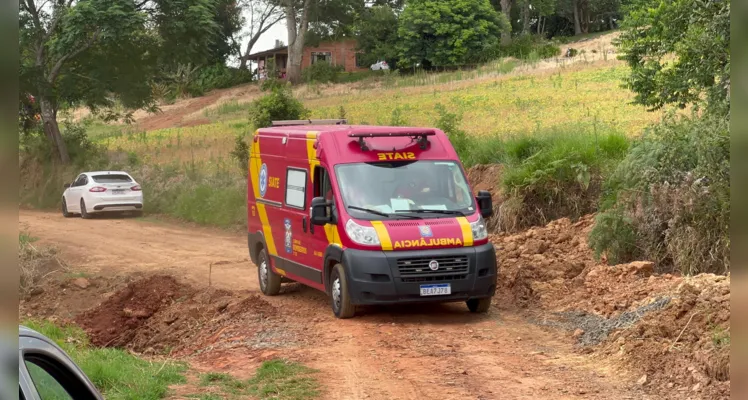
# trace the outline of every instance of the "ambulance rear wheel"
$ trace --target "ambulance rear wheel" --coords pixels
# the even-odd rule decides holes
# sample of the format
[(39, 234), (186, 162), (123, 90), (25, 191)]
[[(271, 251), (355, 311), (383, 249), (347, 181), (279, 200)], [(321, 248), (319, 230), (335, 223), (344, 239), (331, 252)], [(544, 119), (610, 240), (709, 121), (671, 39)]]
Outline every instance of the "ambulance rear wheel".
[(270, 262), (265, 249), (261, 249), (258, 258), (258, 277), (260, 288), (263, 294), (270, 296), (276, 296), (280, 291), (281, 281), (281, 277), (273, 271), (270, 265)]
[(488, 298), (473, 299), (467, 300), (466, 303), (470, 312), (475, 313), (486, 313), (490, 308), (492, 297), (486, 297)]
[(351, 303), (346, 275), (345, 274), (343, 266), (340, 264), (336, 264), (333, 268), (330, 279), (331, 285), (330, 295), (332, 308), (335, 316), (338, 318), (343, 319), (352, 318), (355, 314), (355, 306)]

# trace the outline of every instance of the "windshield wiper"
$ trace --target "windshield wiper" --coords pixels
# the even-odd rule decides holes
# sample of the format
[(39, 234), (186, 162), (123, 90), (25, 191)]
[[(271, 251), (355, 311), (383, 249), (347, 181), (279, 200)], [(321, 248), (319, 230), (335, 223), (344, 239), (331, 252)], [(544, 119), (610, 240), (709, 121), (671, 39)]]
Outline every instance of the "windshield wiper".
[[(395, 216), (394, 214), (390, 214), (382, 212), (377, 210), (355, 206), (346, 206), (350, 209), (367, 212), (373, 214), (389, 218)], [(399, 217), (405, 217), (409, 218), (420, 219), (420, 217), (416, 216), (400, 215), (396, 215)]]
[(394, 213), (432, 213), (452, 215), (458, 215), (465, 216), (464, 212), (457, 210), (444, 210), (422, 209), (416, 209), (414, 210), (395, 210)]

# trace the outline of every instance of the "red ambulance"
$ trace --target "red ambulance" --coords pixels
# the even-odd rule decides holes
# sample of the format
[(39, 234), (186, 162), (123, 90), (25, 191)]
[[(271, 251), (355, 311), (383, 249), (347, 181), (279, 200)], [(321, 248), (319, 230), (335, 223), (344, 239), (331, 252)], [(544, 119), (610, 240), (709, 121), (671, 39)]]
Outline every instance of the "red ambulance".
[(465, 301), (471, 312), (487, 312), (497, 284), (497, 265), (494, 247), (488, 240), (485, 219), (492, 214), (491, 194), (482, 190), (474, 198), (457, 154), (443, 131), (431, 128), (364, 126), (347, 125), (344, 120), (277, 121), (270, 127), (256, 130), (250, 149), (248, 196), (248, 241), (251, 260), (258, 266), (258, 277), (262, 293), (270, 296), (278, 294), (282, 282), (296, 281), (328, 293), (336, 318), (354, 317), (356, 306), (420, 302), (444, 302)]

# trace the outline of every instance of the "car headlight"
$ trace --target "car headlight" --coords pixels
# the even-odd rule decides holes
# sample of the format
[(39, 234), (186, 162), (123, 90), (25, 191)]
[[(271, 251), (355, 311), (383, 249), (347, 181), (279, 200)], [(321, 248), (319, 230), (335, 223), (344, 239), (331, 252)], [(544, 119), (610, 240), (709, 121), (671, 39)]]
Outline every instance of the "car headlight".
[(349, 238), (356, 243), (362, 245), (376, 246), (380, 245), (380, 240), (374, 228), (359, 225), (351, 219), (349, 219), (346, 224), (345, 230)]
[(486, 225), (485, 221), (481, 215), (478, 220), (470, 224), (473, 236), (473, 240), (482, 240), (487, 238), (488, 234)]

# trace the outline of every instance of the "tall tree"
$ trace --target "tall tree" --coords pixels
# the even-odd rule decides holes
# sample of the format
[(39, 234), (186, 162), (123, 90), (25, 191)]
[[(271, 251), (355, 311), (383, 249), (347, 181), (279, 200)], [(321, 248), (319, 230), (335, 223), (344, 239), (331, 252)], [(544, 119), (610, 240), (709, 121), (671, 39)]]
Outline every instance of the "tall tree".
[[(500, 0), (500, 5), (501, 11), (504, 15), (506, 21), (511, 22), (511, 12), (513, 0)], [(501, 44), (508, 45), (511, 41), (511, 23), (508, 24), (508, 29), (501, 31)]]
[(626, 81), (629, 88), (636, 93), (635, 102), (657, 110), (671, 103), (683, 108), (689, 105), (700, 105), (706, 98), (708, 110), (729, 113), (730, 86), (730, 0), (720, 1), (690, 0), (673, 1), (665, 0), (645, 0), (636, 5), (624, 21), (624, 29), (618, 42), (623, 55), (619, 57), (626, 61), (632, 70)]
[(236, 0), (212, 0), (216, 2), (215, 9), (215, 22), (217, 26), (217, 34), (213, 44), (210, 48), (211, 53), (209, 63), (214, 64), (223, 64), (231, 56), (237, 55), (241, 58), (241, 49), (235, 38), (239, 33), (243, 27), (246, 21), (242, 14), (243, 8), (241, 3)]
[(497, 13), (488, 0), (415, 0), (410, 2), (401, 15), (398, 33), (400, 40), (400, 56), (402, 66), (412, 66), (420, 64), (427, 68), (434, 66), (456, 66), (476, 62), (485, 51), (495, 45), (499, 35), (509, 30), (509, 23), (501, 14)]
[[(129, 109), (146, 108), (155, 109), (150, 84), (157, 70), (158, 60), (170, 55), (184, 61), (194, 57), (209, 57), (209, 50), (206, 44), (211, 42), (215, 34), (214, 11), (209, 0), (164, 0), (152, 1), (116, 0), (62, 0), (38, 3), (34, 0), (20, 0), (21, 94), (33, 94), (39, 104), (43, 130), (57, 151), (62, 162), (69, 163), (69, 156), (56, 118), (61, 107), (84, 105), (95, 111), (100, 108), (110, 108), (116, 100)], [(167, 15), (184, 17), (180, 19), (169, 19)], [(189, 7), (180, 10), (180, 5)]]
[(297, 83), (301, 81), (301, 68), (303, 48), (305, 43), (305, 37), (309, 27), (309, 19), (312, 0), (281, 0), (284, 10), (286, 21), (288, 36), (288, 50), (287, 73), (287, 79), (293, 83)]
[(366, 9), (357, 24), (357, 29), (356, 36), (358, 44), (358, 49), (362, 51), (361, 57), (364, 64), (369, 65), (381, 60), (385, 60), (392, 65), (397, 65), (399, 57), (397, 48), (398, 42), (398, 16), (392, 8), (386, 5), (376, 5)]
[(278, 3), (265, 0), (247, 0), (241, 5), (249, 14), (249, 19), (247, 22), (248, 28), (248, 41), (243, 54), (240, 54), (240, 69), (245, 69), (247, 64), (248, 58), (254, 46), (260, 37), (284, 18), (283, 9)]

